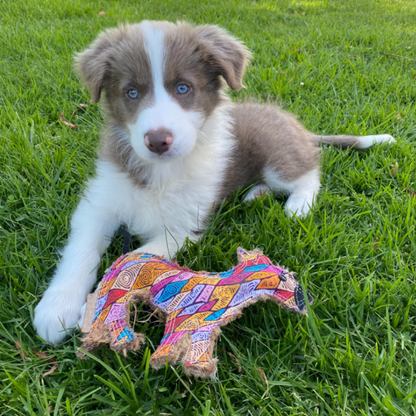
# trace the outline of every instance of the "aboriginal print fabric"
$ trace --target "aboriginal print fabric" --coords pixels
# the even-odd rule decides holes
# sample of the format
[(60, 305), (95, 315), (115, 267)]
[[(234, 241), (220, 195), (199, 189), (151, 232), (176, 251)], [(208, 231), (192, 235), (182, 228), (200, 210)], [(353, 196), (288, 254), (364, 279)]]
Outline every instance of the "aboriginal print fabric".
[[(258, 250), (248, 252), (241, 248), (237, 250), (239, 264), (229, 271), (220, 273), (195, 272), (155, 255), (143, 253), (131, 253), (121, 256), (106, 273), (99, 289), (91, 331), (83, 340), (82, 348), (91, 352), (102, 344), (109, 343), (111, 348), (125, 353), (129, 350), (136, 350), (144, 340), (143, 335), (134, 333), (129, 324), (129, 303), (147, 300), (154, 308), (158, 308), (166, 314), (165, 333), (158, 347), (151, 357), (151, 365), (155, 368), (165, 365), (167, 360), (172, 363), (181, 360), (187, 373), (202, 377), (212, 377), (215, 373), (217, 360), (212, 357), (214, 343), (220, 332), (220, 327), (240, 316), (243, 308), (259, 300), (273, 300), (281, 306), (306, 315), (305, 300), (302, 288), (296, 281), (291, 273), (278, 266), (274, 266), (269, 259)], [(312, 303), (312, 298), (308, 297), (308, 302)]]

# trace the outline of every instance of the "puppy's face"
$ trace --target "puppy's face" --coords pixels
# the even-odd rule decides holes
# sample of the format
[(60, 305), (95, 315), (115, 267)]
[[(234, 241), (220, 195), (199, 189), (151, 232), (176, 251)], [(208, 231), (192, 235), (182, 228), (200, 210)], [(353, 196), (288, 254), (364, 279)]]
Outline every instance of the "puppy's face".
[(242, 86), (242, 80), (249, 53), (243, 45), (224, 31), (214, 26), (193, 27), (185, 23), (151, 22), (145, 21), (139, 24), (109, 30), (100, 35), (90, 48), (77, 56), (79, 71), (90, 92), (93, 101), (98, 102), (103, 90), (105, 94), (105, 108), (108, 116), (122, 127), (128, 133), (132, 147), (141, 160), (165, 161), (184, 156), (192, 151), (198, 140), (200, 130), (207, 118), (220, 103), (223, 86), (222, 77), (232, 89), (239, 90)]

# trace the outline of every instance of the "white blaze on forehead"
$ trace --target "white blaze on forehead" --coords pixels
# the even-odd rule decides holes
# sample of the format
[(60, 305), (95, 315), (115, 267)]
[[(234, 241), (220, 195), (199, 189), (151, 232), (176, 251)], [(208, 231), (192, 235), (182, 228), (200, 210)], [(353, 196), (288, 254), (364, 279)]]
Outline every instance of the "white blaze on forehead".
[(165, 54), (164, 39), (165, 31), (161, 28), (146, 21), (140, 24), (145, 40), (144, 44), (150, 61), (155, 92), (155, 98), (156, 98), (166, 92), (163, 85), (164, 59)]
[[(152, 22), (145, 21), (140, 25), (144, 40), (145, 48), (149, 58), (152, 74), (153, 96), (152, 105), (139, 113), (136, 122), (128, 125), (132, 145), (137, 154), (143, 159), (160, 160), (181, 157), (191, 152), (195, 146), (199, 132), (205, 120), (204, 114), (196, 111), (189, 111), (182, 108), (173, 96), (169, 94), (164, 85), (164, 74), (166, 51), (164, 40), (166, 35), (165, 26), (161, 26)], [(161, 155), (153, 153), (147, 148), (144, 142), (144, 136), (148, 130), (166, 129), (172, 133), (173, 141), (168, 150)]]

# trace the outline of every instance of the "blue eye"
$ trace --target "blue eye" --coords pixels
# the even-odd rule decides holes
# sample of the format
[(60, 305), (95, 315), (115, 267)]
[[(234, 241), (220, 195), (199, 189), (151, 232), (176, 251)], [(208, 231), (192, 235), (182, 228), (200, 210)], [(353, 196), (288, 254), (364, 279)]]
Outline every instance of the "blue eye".
[(138, 90), (132, 89), (127, 92), (127, 93), (129, 97), (133, 99), (137, 99), (139, 96), (138, 92), (136, 91)]
[(179, 84), (177, 87), (177, 93), (180, 94), (186, 94), (188, 91), (189, 93), (190, 87), (184, 84)]

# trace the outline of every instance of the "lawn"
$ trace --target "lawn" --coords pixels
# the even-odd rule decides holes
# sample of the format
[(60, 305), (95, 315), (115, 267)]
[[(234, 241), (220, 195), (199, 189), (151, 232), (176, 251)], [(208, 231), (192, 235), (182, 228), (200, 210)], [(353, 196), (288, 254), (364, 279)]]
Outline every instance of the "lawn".
[[(373, 415), (416, 415), (416, 355), (415, 314), (416, 248), (415, 225), (416, 195), (416, 43), (416, 2), (412, 0), (331, 0), (325, 1), (267, 0), (177, 1), (2, 0), (0, 10), (0, 415)], [(164, 324), (154, 319), (136, 324), (135, 330), (146, 334), (147, 347), (124, 358), (104, 348), (92, 359), (83, 362), (74, 355), (80, 344), (78, 333), (58, 347), (42, 343), (33, 330), (33, 312), (52, 274), (68, 234), (71, 213), (78, 202), (86, 179), (94, 174), (94, 162), (102, 116), (98, 106), (91, 104), (73, 114), (79, 103), (89, 103), (89, 96), (73, 69), (72, 54), (85, 48), (104, 28), (145, 19), (161, 19), (219, 24), (244, 41), (255, 56), (245, 79), (246, 89), (231, 95), (235, 100), (275, 101), (298, 116), (309, 130), (325, 134), (392, 134), (398, 142), (364, 151), (325, 148), (322, 153), (322, 191), (313, 212), (303, 220), (286, 218), (283, 211), (284, 198), (267, 196), (244, 207), (240, 192), (224, 204), (199, 243), (187, 246), (177, 259), (195, 270), (220, 271), (236, 263), (236, 246), (261, 247), (270, 258), (294, 271), (316, 300), (307, 318), (286, 312), (273, 303), (259, 303), (245, 310), (243, 317), (224, 328), (215, 352), (219, 359), (217, 377), (212, 381), (200, 381), (185, 376), (181, 368), (167, 366), (159, 371), (149, 370), (149, 357), (162, 336)], [(124, 242), (118, 235), (101, 261), (102, 273), (120, 253)], [(61, 113), (78, 127), (75, 131), (58, 120)], [(145, 321), (150, 313), (145, 309), (136, 320)]]

